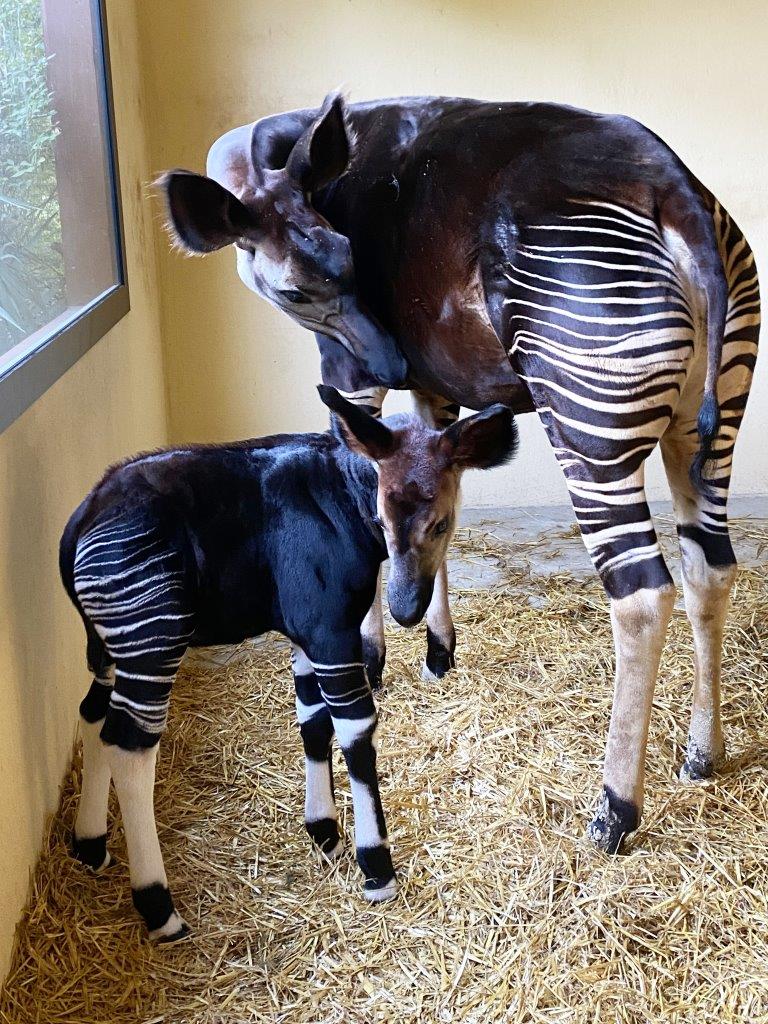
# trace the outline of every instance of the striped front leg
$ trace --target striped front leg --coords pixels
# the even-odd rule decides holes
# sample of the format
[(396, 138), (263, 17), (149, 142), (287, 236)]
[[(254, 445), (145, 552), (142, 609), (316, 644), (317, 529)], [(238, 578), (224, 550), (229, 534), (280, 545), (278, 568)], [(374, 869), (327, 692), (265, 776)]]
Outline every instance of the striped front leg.
[(305, 752), (305, 823), (308, 834), (321, 851), (330, 858), (338, 856), (342, 850), (338, 826), (338, 817), (334, 794), (332, 763), (333, 723), (327, 706), (323, 698), (312, 666), (302, 649), (293, 644), (291, 657), (296, 697), (296, 710)]
[(377, 777), (377, 713), (362, 661), (345, 658), (336, 653), (332, 660), (311, 660), (322, 697), (330, 713), (334, 728), (349, 771), (354, 811), (356, 854), (358, 863), (365, 877), (364, 896), (369, 902), (379, 902), (395, 896), (397, 889)]

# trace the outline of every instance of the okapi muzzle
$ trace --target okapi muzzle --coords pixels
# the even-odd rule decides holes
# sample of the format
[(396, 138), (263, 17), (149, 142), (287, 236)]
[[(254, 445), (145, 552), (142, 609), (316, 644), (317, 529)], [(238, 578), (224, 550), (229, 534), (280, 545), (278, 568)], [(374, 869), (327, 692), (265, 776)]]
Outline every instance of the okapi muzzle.
[(405, 555), (391, 558), (387, 588), (387, 597), (391, 615), (401, 625), (407, 627), (415, 625), (424, 617), (432, 597), (435, 579), (435, 574), (427, 575), (420, 570), (418, 554), (409, 550)]

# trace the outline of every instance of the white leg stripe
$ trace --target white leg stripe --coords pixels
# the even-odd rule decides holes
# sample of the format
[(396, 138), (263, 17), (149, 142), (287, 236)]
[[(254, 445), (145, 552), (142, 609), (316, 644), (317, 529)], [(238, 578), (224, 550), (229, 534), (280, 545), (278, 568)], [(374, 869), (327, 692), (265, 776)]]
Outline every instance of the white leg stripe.
[(323, 701), (315, 704), (309, 705), (303, 703), (296, 697), (296, 709), (297, 719), (300, 725), (304, 724), (312, 718), (319, 712), (325, 709), (326, 705)]
[(363, 667), (363, 662), (352, 662), (350, 663), (331, 664), (313, 663), (312, 664), (316, 672), (320, 672), (326, 674), (344, 674), (342, 670), (346, 670)]
[(376, 721), (376, 716), (372, 715), (362, 719), (351, 719), (332, 716), (334, 728), (339, 743), (342, 749), (349, 747), (362, 735), (373, 727)]
[(125, 751), (115, 746), (109, 747), (109, 758), (124, 825), (129, 861), (131, 884), (133, 888), (141, 888), (157, 883), (168, 886), (157, 834), (153, 803), (155, 768), (158, 745), (139, 751)]
[(306, 781), (305, 812), (305, 821), (311, 822), (326, 818), (337, 818), (337, 812), (333, 797), (330, 770), (328, 761), (318, 762), (305, 757)]

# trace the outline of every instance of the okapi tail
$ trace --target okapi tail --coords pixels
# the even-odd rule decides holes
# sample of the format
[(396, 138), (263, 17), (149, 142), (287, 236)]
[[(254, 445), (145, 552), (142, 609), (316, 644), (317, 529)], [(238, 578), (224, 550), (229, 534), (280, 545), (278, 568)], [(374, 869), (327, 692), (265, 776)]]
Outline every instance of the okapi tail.
[(692, 462), (689, 472), (691, 482), (696, 491), (705, 497), (711, 494), (711, 486), (705, 476), (706, 467), (715, 454), (714, 447), (720, 427), (720, 411), (717, 392), (724, 338), (728, 300), (728, 286), (716, 236), (713, 215), (705, 196), (692, 189), (666, 200), (662, 208), (662, 221), (681, 235), (693, 258), (695, 282), (703, 291), (706, 305), (706, 372), (701, 404), (697, 418), (699, 449)]
[(706, 334), (707, 352), (706, 373), (702, 399), (697, 418), (697, 428), (699, 436), (699, 449), (691, 464), (689, 475), (694, 488), (704, 496), (711, 494), (711, 487), (705, 477), (705, 471), (714, 454), (714, 446), (720, 427), (720, 411), (717, 395), (717, 389), (725, 331), (728, 297), (728, 287), (722, 262), (713, 237), (715, 259), (704, 268), (700, 268), (701, 282), (706, 300)]

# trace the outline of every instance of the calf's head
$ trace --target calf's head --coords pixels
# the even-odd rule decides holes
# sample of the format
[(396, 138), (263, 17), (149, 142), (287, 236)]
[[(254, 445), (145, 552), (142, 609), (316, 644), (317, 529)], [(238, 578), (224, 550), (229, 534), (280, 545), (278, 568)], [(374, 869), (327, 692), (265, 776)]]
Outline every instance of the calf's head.
[(459, 502), (459, 485), (462, 472), (467, 468), (488, 469), (509, 461), (516, 451), (518, 434), (511, 410), (499, 404), (459, 421), (442, 431), (433, 429), (416, 417), (397, 415), (382, 422), (344, 399), (334, 388), (321, 385), (318, 389), (323, 402), (337, 415), (342, 438), (352, 451), (375, 462), (378, 472), (377, 513), (385, 538), (390, 561), (387, 596), (392, 615), (401, 625), (410, 626), (421, 620), (431, 600), (435, 578), (455, 528)]
[(231, 244), (236, 247), (238, 274), (245, 284), (304, 327), (337, 340), (361, 361), (384, 386), (397, 387), (403, 384), (408, 368), (393, 339), (356, 297), (353, 259), (349, 239), (335, 230), (313, 205), (312, 196), (338, 180), (345, 172), (352, 157), (353, 141), (342, 96), (331, 94), (316, 117), (308, 121), (302, 113), (282, 115), (273, 131), (263, 128), (264, 122), (228, 133), (213, 146), (208, 158), (209, 177), (183, 170), (169, 171), (158, 183), (166, 198), (169, 230), (182, 250), (201, 255)]

